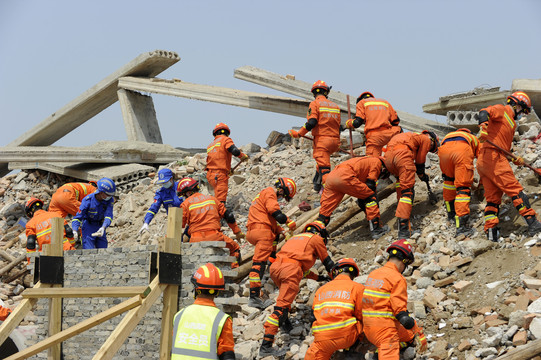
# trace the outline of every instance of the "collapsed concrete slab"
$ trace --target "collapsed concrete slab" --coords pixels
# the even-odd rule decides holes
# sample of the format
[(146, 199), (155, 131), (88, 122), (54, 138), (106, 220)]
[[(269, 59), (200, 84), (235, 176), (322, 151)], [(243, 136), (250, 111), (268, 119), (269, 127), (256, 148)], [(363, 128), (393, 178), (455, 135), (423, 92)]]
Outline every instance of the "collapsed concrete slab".
[(157, 119), (152, 97), (123, 89), (119, 89), (117, 93), (123, 117), (128, 140), (133, 141), (142, 141), (161, 144), (163, 142), (159, 125)]

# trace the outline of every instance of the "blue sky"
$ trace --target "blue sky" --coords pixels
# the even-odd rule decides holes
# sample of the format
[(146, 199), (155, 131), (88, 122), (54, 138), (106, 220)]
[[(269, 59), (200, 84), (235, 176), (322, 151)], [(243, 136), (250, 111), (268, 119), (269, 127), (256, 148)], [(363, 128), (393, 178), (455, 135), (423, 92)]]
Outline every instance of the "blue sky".
[[(515, 78), (540, 79), (541, 39), (541, 2), (536, 0), (432, 1), (223, 1), (72, 1), (0, 0), (0, 146), (6, 145), (143, 52), (159, 49), (177, 52), (182, 60), (158, 76), (165, 79), (178, 78), (184, 81), (285, 96), (289, 95), (233, 78), (234, 68), (250, 65), (312, 83), (321, 78), (335, 89), (356, 97), (366, 89), (391, 102), (395, 108), (442, 122), (442, 117), (422, 113), (422, 105), (436, 101), (441, 96), (470, 90), (479, 86), (498, 86), (508, 90)], [(232, 128), (231, 136), (238, 146), (253, 142), (263, 146), (271, 130), (285, 132), (293, 126), (300, 126), (305, 122), (301, 118), (212, 103), (154, 94), (153, 99), (164, 143), (184, 147), (205, 147), (212, 141), (211, 130), (217, 122), (225, 122)], [(68, 146), (90, 145), (100, 140), (127, 140), (120, 109), (117, 103), (54, 144)]]

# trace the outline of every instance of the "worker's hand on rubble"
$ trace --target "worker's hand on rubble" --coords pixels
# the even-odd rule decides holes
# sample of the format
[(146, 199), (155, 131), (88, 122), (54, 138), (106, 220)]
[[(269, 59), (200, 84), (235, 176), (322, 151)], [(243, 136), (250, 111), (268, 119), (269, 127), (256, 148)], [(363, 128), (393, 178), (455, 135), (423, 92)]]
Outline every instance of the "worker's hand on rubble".
[(429, 176), (425, 173), (421, 174), (418, 175), (420, 180), (423, 182), (428, 182), (429, 180)]
[(423, 331), (423, 328), (417, 325), (417, 322), (414, 327), (412, 329), (415, 335), (415, 340), (417, 343), (420, 354), (426, 351), (428, 345), (426, 336)]
[(149, 225), (148, 223), (144, 223), (144, 224), (139, 231), (138, 234), (142, 234), (145, 231), (149, 232)]
[(300, 136), (298, 132), (298, 131), (291, 129), (293, 130), (290, 130), (288, 131), (289, 135), (293, 138), (299, 138)]
[(346, 128), (354, 130), (353, 129), (355, 128), (353, 123), (354, 121), (354, 119), (348, 119), (346, 122)]
[(512, 159), (514, 160), (512, 160), (515, 165), (519, 166), (523, 166), (525, 163), (524, 159), (522, 157), (518, 156), (517, 156)]
[(240, 161), (244, 161), (249, 159), (249, 156), (247, 154), (243, 153), (241, 153), (239, 157)]
[(74, 231), (73, 234), (74, 243), (76, 243), (80, 242), (78, 231)]
[(106, 228), (102, 227), (98, 229), (99, 230), (91, 234), (92, 237), (102, 237), (105, 233), (105, 229)]
[(297, 225), (296, 224), (293, 220), (289, 219), (288, 218), (287, 225), (290, 231), (294, 231), (295, 230)]
[(236, 238), (236, 240), (240, 240), (245, 238), (245, 234), (241, 231), (240, 231), (235, 234)]

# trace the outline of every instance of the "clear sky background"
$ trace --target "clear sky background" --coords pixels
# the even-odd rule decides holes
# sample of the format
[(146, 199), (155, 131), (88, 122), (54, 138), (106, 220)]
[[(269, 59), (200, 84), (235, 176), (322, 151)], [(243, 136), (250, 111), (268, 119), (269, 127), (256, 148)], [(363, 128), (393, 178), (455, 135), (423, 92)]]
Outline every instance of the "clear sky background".
[[(467, 91), (480, 86), (510, 89), (513, 78), (541, 79), (541, 0), (376, 1), (281, 1), (164, 1), (114, 0), (74, 1), (0, 0), (0, 146), (6, 145), (140, 54), (158, 49), (177, 52), (182, 59), (157, 77), (167, 79), (178, 78), (184, 81), (292, 97), (233, 77), (234, 68), (249, 65), (284, 75), (289, 74), (310, 83), (322, 78), (334, 89), (356, 97), (366, 89), (387, 100), (397, 109), (438, 121), (445, 121), (444, 117), (422, 113), (422, 105), (437, 101), (440, 96)], [(263, 146), (271, 130), (285, 132), (293, 126), (300, 126), (305, 122), (302, 118), (207, 102), (152, 94), (164, 143), (184, 147), (206, 147), (212, 140), (211, 130), (217, 122), (226, 122), (232, 130), (231, 136), (238, 146), (252, 142)], [(100, 140), (127, 140), (118, 102), (54, 144), (64, 146), (90, 145)]]

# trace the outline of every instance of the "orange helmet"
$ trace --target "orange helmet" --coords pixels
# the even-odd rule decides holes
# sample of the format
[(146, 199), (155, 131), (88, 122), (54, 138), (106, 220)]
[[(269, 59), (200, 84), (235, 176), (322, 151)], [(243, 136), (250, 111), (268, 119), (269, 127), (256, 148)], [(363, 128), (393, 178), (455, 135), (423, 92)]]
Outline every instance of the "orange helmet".
[(177, 193), (178, 195), (182, 195), (189, 191), (198, 191), (199, 189), (199, 185), (198, 181), (188, 177), (182, 179), (178, 182), (177, 189)]
[(230, 134), (230, 130), (228, 126), (224, 123), (218, 123), (213, 130), (212, 134), (215, 136), (222, 134), (224, 134), (227, 136), (231, 135)]
[(432, 145), (429, 151), (433, 153), (437, 153), (439, 146), (440, 148), (440, 143), (439, 138), (435, 132), (426, 130), (424, 130), (423, 129), (422, 134), (428, 134), (431, 139)]
[(359, 275), (360, 271), (354, 259), (350, 258), (343, 258), (338, 261), (333, 268), (330, 273), (331, 279), (333, 279), (338, 275), (343, 272), (347, 272), (352, 275), (353, 279)]
[(410, 242), (405, 239), (400, 239), (391, 244), (386, 250), (390, 257), (392, 256), (396, 257), (402, 261), (405, 265), (409, 265), (414, 262), (414, 258), (413, 249)]
[(312, 86), (311, 91), (314, 95), (318, 94), (322, 94), (324, 95), (328, 94), (330, 90), (333, 87), (328, 86), (324, 81), (321, 80), (317, 80)]
[(325, 245), (326, 243), (329, 235), (325, 227), (325, 224), (321, 221), (317, 220), (308, 224), (304, 227), (303, 232), (315, 233), (319, 233), (321, 237), (325, 240)]
[(293, 198), (296, 193), (296, 184), (292, 179), (283, 177), (285, 178), (279, 178), (275, 183), (275, 187), (283, 189), (284, 193), (284, 196), (288, 201)]
[(25, 207), (25, 212), (28, 217), (32, 217), (35, 211), (41, 209), (43, 209), (44, 204), (42, 200), (32, 197), (26, 202)]
[(91, 184), (93, 187), (97, 188), (97, 181), (94, 181), (92, 180), (87, 183)]
[(529, 114), (531, 110), (531, 101), (529, 97), (526, 93), (521, 91), (517, 91), (507, 97), (507, 103), (511, 105), (512, 103), (516, 103), (522, 107), (525, 114)]
[(357, 103), (362, 100), (366, 98), (370, 98), (370, 97), (374, 98), (374, 95), (371, 93), (367, 91), (365, 92), (364, 92), (358, 97), (356, 101)]
[(211, 290), (209, 291), (212, 295), (215, 290), (225, 290), (225, 282), (224, 277), (220, 269), (211, 263), (208, 263), (198, 268), (196, 272), (192, 276), (191, 280), (196, 290)]

